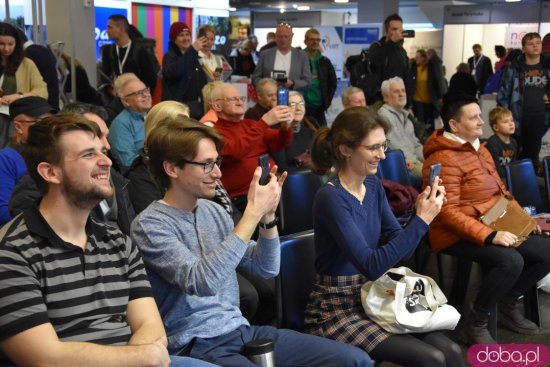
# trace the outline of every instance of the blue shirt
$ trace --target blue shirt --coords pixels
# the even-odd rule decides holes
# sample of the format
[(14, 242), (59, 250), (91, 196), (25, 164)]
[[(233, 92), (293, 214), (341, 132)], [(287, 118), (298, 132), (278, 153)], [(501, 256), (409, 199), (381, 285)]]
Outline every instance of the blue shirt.
[(156, 301), (166, 329), (170, 353), (176, 353), (195, 337), (210, 338), (226, 334), (243, 325), (250, 325), (242, 315), (239, 308), (239, 290), (236, 274), (236, 267), (240, 266), (252, 273), (266, 278), (276, 276), (279, 270), (280, 260), (279, 238), (270, 239), (260, 238), (258, 243), (251, 241), (246, 245), (233, 231), (233, 221), (221, 206), (208, 200), (199, 199), (194, 212), (189, 212), (172, 207), (161, 202), (154, 202), (135, 219), (132, 225), (132, 240), (138, 245), (147, 268)]
[(111, 146), (111, 151), (114, 158), (117, 162), (123, 172), (127, 171), (131, 165), (133, 161), (138, 155), (140, 150), (144, 144), (144, 115), (126, 108), (118, 114), (112, 122), (108, 139)]
[(23, 158), (18, 151), (10, 147), (5, 148), (0, 150), (0, 226), (10, 221), (12, 218), (9, 212), (8, 206), (13, 189), (19, 180), (26, 172), (27, 168)]
[[(364, 182), (366, 193), (362, 203), (343, 188), (337, 178), (324, 186), (317, 192), (314, 203), (314, 224), (316, 255), (315, 267), (318, 274), (333, 276), (363, 274), (369, 280), (375, 280), (401, 260), (411, 255), (428, 229), (428, 225), (419, 216), (415, 216), (403, 230), (391, 211), (383, 188), (376, 176), (367, 176)], [(379, 246), (381, 236), (388, 241), (384, 246)]]

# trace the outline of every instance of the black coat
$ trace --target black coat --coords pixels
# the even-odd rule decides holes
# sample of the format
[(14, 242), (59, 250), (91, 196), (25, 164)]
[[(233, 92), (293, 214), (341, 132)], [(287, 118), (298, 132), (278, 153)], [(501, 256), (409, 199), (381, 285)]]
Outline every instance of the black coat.
[(31, 44), (25, 50), (25, 56), (33, 61), (37, 67), (44, 81), (47, 85), (48, 95), (48, 102), (53, 108), (59, 109), (59, 92), (60, 94), (58, 75), (56, 68), (56, 60), (51, 50), (41, 45)]
[(335, 71), (331, 61), (327, 57), (323, 56), (317, 61), (317, 68), (320, 85), (322, 100), (322, 106), (323, 110), (327, 110), (330, 106), (335, 93), (337, 88), (337, 80)]

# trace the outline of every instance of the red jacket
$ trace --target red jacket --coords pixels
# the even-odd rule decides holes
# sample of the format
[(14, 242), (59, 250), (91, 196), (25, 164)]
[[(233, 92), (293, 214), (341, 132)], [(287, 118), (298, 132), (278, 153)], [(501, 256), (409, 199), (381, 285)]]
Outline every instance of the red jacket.
[(479, 217), (488, 211), (504, 193), (511, 197), (504, 184), (500, 179), (491, 155), (483, 142), (477, 152), (470, 143), (461, 144), (443, 136), (443, 129), (434, 132), (427, 141), (423, 151), (426, 158), (423, 168), (424, 187), (427, 183), (430, 165), (437, 163), (442, 163), (441, 178), (447, 194), (447, 202), (430, 226), (429, 235), (431, 247), (436, 252), (449, 247), (461, 239), (466, 240), (481, 246), (493, 230), (479, 221)]
[[(224, 147), (221, 153), (223, 160), (221, 169), (222, 173), (222, 182), (229, 194), (230, 198), (246, 195), (255, 170), (258, 165), (258, 157), (264, 153), (275, 152), (284, 148), (291, 143), (293, 135), (293, 129), (283, 130), (278, 130), (270, 128), (263, 120), (256, 121), (252, 120), (241, 120), (237, 123), (219, 118), (214, 127), (223, 137), (225, 141)], [(270, 161), (271, 167), (275, 164), (271, 157)]]

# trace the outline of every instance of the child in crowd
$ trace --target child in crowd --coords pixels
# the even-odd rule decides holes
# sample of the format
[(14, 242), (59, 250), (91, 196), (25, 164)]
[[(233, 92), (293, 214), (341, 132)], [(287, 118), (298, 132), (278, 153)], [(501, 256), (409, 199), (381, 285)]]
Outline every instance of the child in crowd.
[(518, 151), (518, 145), (516, 141), (512, 136), (515, 131), (515, 125), (512, 113), (509, 109), (502, 107), (496, 107), (490, 111), (489, 118), (490, 126), (494, 133), (495, 134), (488, 139), (486, 147), (491, 154), (499, 174), (504, 183), (506, 175), (505, 166), (517, 159)]

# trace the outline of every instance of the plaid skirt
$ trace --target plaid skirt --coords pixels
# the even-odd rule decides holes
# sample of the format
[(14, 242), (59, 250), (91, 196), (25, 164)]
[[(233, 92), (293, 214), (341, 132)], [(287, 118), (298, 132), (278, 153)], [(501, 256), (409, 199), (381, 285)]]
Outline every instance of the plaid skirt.
[(356, 346), (370, 353), (377, 345), (393, 334), (386, 331), (369, 319), (364, 310), (361, 301), (361, 286), (367, 281), (363, 275), (339, 276), (318, 275), (315, 285), (311, 293), (309, 302), (305, 312), (304, 332)]

